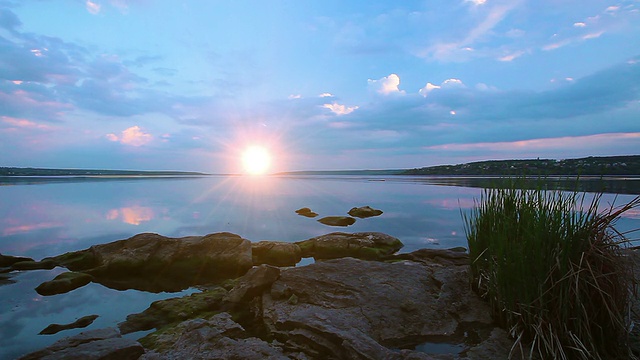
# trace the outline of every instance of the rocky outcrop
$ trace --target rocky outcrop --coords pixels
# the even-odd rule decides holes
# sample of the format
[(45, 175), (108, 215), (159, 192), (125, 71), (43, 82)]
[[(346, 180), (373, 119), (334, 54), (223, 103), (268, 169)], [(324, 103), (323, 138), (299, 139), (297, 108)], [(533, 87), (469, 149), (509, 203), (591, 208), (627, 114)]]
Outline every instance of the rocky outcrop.
[(270, 241), (261, 241), (256, 243), (252, 243), (252, 259), (254, 265), (268, 264), (269, 265), (285, 267), (286, 266), (294, 266), (301, 261), (301, 249), (297, 244), (284, 242)]
[(118, 332), (112, 328), (108, 328), (84, 332), (72, 337), (66, 338), (58, 341), (46, 348), (26, 355), (20, 358), (20, 360), (51, 360), (74, 359), (99, 360), (115, 359), (122, 360), (134, 360), (139, 358), (145, 351), (141, 344), (133, 340), (122, 338)]
[(332, 259), (344, 257), (351, 257), (370, 260), (375, 260), (393, 254), (403, 247), (402, 242), (396, 238), (386, 234), (374, 232), (346, 233), (340, 232), (335, 232), (296, 243), (301, 248), (303, 257), (312, 257), (317, 260), (326, 259)]
[(21, 257), (5, 255), (0, 254), (0, 268), (6, 267), (10, 267), (14, 264), (18, 262), (30, 261), (34, 261), (33, 259), (25, 257)]
[(384, 212), (378, 209), (374, 209), (369, 206), (365, 206), (363, 207), (355, 207), (349, 210), (348, 214), (351, 216), (361, 218), (367, 218), (381, 215)]
[(303, 207), (305, 208), (301, 208), (295, 211), (297, 214), (302, 216), (312, 218), (318, 216), (318, 214), (314, 212), (309, 208), (307, 207)]
[[(252, 360), (275, 359), (287, 360), (291, 357), (284, 356), (282, 349), (274, 342), (268, 342), (248, 334), (243, 327), (234, 321), (228, 313), (220, 313), (205, 319), (197, 319), (184, 322), (173, 328), (162, 333), (149, 336), (142, 340), (145, 345), (154, 349), (143, 355), (140, 359), (151, 360), (174, 359), (235, 359)], [(307, 357), (300, 357), (301, 360)]]
[(86, 273), (74, 272), (66, 272), (60, 274), (50, 281), (45, 282), (36, 287), (36, 292), (41, 295), (46, 296), (65, 293), (86, 285), (91, 282), (92, 276)]
[[(304, 349), (305, 353), (318, 357), (345, 359), (370, 359), (393, 358), (395, 353), (391, 349), (405, 347), (432, 339), (448, 339), (452, 342), (463, 342), (463, 334), (471, 324), (489, 327), (492, 322), (487, 305), (469, 291), (467, 267), (455, 267), (427, 266), (409, 261), (384, 263), (345, 258), (316, 263), (305, 267), (295, 268), (282, 272), (280, 279), (273, 284), (270, 292), (263, 297), (264, 320), (276, 338), (290, 348)], [(295, 295), (298, 300), (295, 305), (287, 300)]]
[(251, 243), (237, 235), (229, 233), (217, 233), (204, 236), (194, 236), (179, 238), (172, 238), (150, 233), (142, 233), (127, 239), (101, 245), (97, 245), (85, 250), (64, 254), (47, 260), (68, 268), (73, 271), (81, 271), (94, 277), (93, 281), (118, 290), (135, 289), (153, 292), (170, 291), (180, 291), (191, 286), (243, 275), (252, 266)]
[(270, 287), (272, 283), (276, 281), (279, 277), (281, 272), (279, 268), (267, 265), (261, 265), (251, 269), (242, 277), (238, 281), (229, 293), (224, 297), (224, 301), (236, 304), (241, 302), (250, 300), (254, 298)]
[(321, 223), (330, 226), (342, 226), (344, 227), (352, 225), (356, 222), (356, 219), (352, 217), (344, 216), (330, 216), (326, 217), (323, 217), (317, 221)]
[(95, 319), (98, 318), (98, 315), (89, 315), (80, 318), (73, 322), (68, 324), (51, 324), (44, 329), (38, 334), (43, 335), (50, 335), (55, 334), (61, 331), (77, 328), (84, 328), (92, 324)]

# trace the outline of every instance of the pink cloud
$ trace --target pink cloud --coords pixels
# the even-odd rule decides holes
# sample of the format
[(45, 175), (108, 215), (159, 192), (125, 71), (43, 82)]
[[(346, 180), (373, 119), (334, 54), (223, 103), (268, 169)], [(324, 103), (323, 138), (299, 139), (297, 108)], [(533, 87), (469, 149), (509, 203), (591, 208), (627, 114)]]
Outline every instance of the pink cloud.
[(124, 144), (139, 147), (147, 144), (153, 140), (153, 136), (149, 133), (145, 133), (140, 127), (136, 125), (128, 128), (122, 131), (120, 137), (112, 133), (106, 134), (105, 136), (109, 141), (118, 142)]

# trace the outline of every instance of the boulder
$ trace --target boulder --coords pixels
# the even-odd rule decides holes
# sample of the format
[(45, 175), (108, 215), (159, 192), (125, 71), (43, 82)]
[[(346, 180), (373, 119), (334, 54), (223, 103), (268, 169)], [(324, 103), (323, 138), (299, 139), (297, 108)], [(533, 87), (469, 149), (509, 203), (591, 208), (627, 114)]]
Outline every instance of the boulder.
[(344, 227), (352, 225), (356, 222), (356, 219), (352, 217), (344, 216), (330, 216), (326, 217), (323, 217), (317, 221), (321, 223), (330, 226), (342, 226)]
[(41, 295), (46, 296), (65, 293), (86, 285), (91, 282), (92, 278), (89, 274), (77, 272), (64, 272), (55, 277), (53, 280), (45, 282), (36, 287), (36, 292)]
[(141, 344), (133, 340), (124, 338), (113, 328), (108, 328), (84, 332), (72, 337), (61, 339), (50, 346), (46, 348), (26, 355), (20, 358), (20, 360), (58, 360), (69, 359), (104, 360), (108, 359), (129, 360), (134, 360), (139, 358), (144, 353), (144, 349)]
[(95, 319), (98, 318), (98, 315), (89, 315), (80, 318), (73, 322), (68, 324), (51, 324), (44, 329), (38, 334), (43, 335), (50, 335), (55, 334), (61, 331), (70, 329), (79, 328), (84, 328), (92, 324)]
[(376, 209), (374, 209), (369, 206), (366, 206), (362, 207), (355, 207), (349, 210), (348, 214), (351, 216), (361, 218), (367, 218), (382, 215), (383, 211)]
[(297, 210), (295, 212), (300, 215), (303, 216), (311, 218), (318, 216), (318, 214), (312, 211), (310, 208), (305, 207)]
[(170, 291), (179, 291), (194, 285), (203, 284), (241, 276), (252, 267), (251, 242), (232, 233), (217, 233), (204, 236), (194, 236), (179, 238), (172, 238), (150, 233), (142, 233), (127, 239), (94, 246), (88, 249), (65, 254), (48, 259), (71, 270), (86, 272), (94, 277), (94, 281), (109, 287), (120, 290), (135, 289), (153, 292)]
[(128, 315), (125, 321), (118, 324), (121, 333), (124, 334), (156, 328), (160, 328), (166, 325), (196, 318), (218, 310), (221, 306), (223, 297), (228, 292), (219, 286), (199, 293), (195, 293), (188, 296), (155, 301), (145, 310), (141, 313), (133, 314)]
[(295, 243), (301, 248), (303, 257), (312, 257), (317, 260), (338, 258), (345, 257), (353, 257), (362, 259), (375, 260), (394, 253), (403, 247), (402, 242), (396, 238), (386, 234), (375, 232), (345, 233), (341, 232), (335, 232)]
[(261, 294), (265, 290), (270, 287), (273, 282), (277, 280), (280, 275), (280, 268), (262, 264), (251, 269), (242, 277), (238, 281), (234, 288), (230, 290), (228, 294), (224, 296), (224, 301), (232, 303), (238, 303), (249, 300)]
[(253, 264), (256, 265), (266, 264), (276, 266), (295, 266), (301, 259), (301, 249), (297, 244), (293, 243), (270, 241), (261, 241), (256, 243), (252, 243), (252, 256)]

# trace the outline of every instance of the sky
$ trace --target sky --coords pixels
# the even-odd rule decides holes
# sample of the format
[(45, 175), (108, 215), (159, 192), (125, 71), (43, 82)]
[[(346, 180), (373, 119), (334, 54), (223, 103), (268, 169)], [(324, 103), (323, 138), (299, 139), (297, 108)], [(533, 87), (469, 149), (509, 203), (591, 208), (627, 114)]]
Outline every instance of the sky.
[(495, 159), (554, 158), (640, 154), (640, 0), (494, 0), (366, 1), (309, 0), (271, 1), (85, 0), (0, 0), (0, 166), (109, 169), (176, 170), (228, 173), (243, 172), (242, 155), (246, 148), (260, 146), (270, 154), (270, 171), (409, 168)]

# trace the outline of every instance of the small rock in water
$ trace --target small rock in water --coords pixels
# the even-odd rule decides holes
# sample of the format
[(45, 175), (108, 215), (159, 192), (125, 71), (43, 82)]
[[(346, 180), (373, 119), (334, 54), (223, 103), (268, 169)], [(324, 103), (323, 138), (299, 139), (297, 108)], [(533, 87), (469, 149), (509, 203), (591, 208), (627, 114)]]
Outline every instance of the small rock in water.
[(344, 216), (328, 216), (330, 217), (325, 217), (318, 220), (320, 223), (331, 226), (348, 226), (353, 225), (356, 221), (356, 219), (352, 217)]
[(85, 316), (80, 318), (74, 322), (69, 324), (52, 324), (48, 326), (39, 333), (41, 335), (50, 335), (55, 334), (61, 331), (70, 329), (79, 328), (83, 328), (88, 326), (93, 323), (94, 320), (100, 316), (97, 315), (91, 315)]
[(312, 218), (318, 216), (318, 214), (314, 212), (309, 208), (308, 207), (304, 207), (295, 211), (299, 215)]
[(374, 209), (369, 206), (365, 206), (363, 207), (355, 207), (351, 209), (348, 213), (349, 215), (360, 218), (365, 218), (377, 216), (382, 215), (383, 211), (376, 209)]

